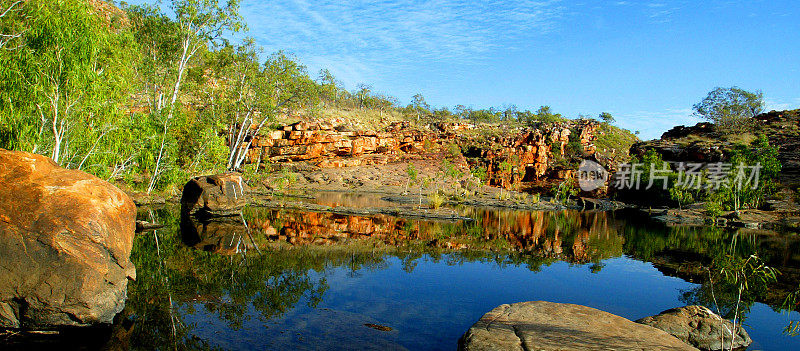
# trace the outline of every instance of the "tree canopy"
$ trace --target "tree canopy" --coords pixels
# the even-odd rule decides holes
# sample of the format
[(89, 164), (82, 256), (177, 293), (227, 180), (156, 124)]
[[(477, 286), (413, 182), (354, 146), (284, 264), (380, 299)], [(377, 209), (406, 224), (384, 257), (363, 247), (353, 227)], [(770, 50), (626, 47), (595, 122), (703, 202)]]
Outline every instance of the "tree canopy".
[(764, 108), (763, 94), (761, 91), (751, 92), (735, 87), (725, 88), (718, 87), (713, 90), (700, 102), (693, 106), (695, 115), (708, 120), (714, 123), (723, 130), (732, 131), (742, 131), (749, 125), (750, 119), (756, 116), (762, 112)]

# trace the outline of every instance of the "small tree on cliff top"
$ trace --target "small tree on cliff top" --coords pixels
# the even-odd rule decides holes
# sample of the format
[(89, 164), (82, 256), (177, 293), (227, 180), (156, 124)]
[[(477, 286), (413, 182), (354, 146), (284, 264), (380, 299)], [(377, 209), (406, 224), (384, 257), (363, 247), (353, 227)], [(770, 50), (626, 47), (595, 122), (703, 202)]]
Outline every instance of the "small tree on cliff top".
[(599, 116), (600, 120), (604, 122), (609, 124), (613, 124), (616, 120), (615, 119), (610, 113), (606, 112), (602, 112)]
[(764, 107), (763, 94), (761, 91), (749, 92), (734, 86), (730, 88), (716, 88), (710, 92), (702, 101), (693, 106), (696, 115), (715, 123), (721, 131), (734, 132), (740, 132), (745, 131), (750, 124), (750, 119), (756, 116), (762, 112)]

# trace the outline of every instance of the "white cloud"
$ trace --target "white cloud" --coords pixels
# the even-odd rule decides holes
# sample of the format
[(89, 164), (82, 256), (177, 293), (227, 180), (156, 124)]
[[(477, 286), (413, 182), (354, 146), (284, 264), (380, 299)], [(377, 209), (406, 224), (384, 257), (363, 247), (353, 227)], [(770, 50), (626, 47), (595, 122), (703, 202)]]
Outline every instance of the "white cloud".
[(558, 1), (537, 1), (527, 0), (508, 2), (496, 0), (480, 1), (435, 0), (422, 2), (418, 1), (399, 2), (386, 0), (322, 1), (290, 0), (284, 1), (244, 2), (241, 11), (250, 27), (250, 35), (269, 51), (282, 49), (295, 53), (312, 68), (323, 68), (322, 63), (350, 86), (358, 82), (352, 79), (370, 80), (381, 70), (410, 67), (421, 60), (457, 64), (477, 63), (489, 52), (519, 45), (523, 38), (553, 31), (563, 11)]
[(796, 109), (800, 108), (800, 97), (792, 99), (786, 100), (780, 100), (768, 99), (770, 98), (765, 99), (765, 111), (776, 110), (775, 111)]

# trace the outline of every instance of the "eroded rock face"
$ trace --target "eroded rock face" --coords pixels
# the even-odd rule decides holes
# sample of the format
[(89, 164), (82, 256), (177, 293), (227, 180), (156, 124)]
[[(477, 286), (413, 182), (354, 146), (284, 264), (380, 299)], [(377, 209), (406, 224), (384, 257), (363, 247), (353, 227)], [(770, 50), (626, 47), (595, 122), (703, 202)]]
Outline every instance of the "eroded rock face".
[(542, 301), (532, 301), (499, 306), (486, 314), (463, 335), (459, 342), (459, 350), (471, 351), (486, 350), (674, 350), (698, 350), (693, 347), (658, 329), (632, 322), (624, 318), (599, 310), (579, 305), (555, 303)]
[(656, 315), (637, 320), (636, 322), (654, 327), (663, 330), (687, 343), (692, 345), (702, 350), (716, 350), (731, 349), (731, 341), (733, 341), (733, 349), (745, 348), (753, 342), (742, 326), (737, 326), (735, 338), (729, 331), (734, 330), (732, 322), (719, 316), (707, 308), (702, 306), (693, 305), (668, 310)]
[[(544, 178), (557, 178), (563, 181), (563, 173), (553, 169), (554, 156), (593, 157), (596, 150), (594, 143), (600, 131), (600, 123), (590, 120), (568, 121), (541, 125), (536, 127), (503, 130), (488, 138), (486, 145), (476, 145), (475, 136), (464, 132), (480, 127), (467, 123), (434, 123), (422, 129), (413, 128), (408, 122), (396, 122), (379, 131), (371, 130), (340, 120), (327, 121), (299, 122), (285, 126), (253, 140), (247, 153), (246, 163), (258, 163), (262, 161), (279, 162), (306, 162), (322, 168), (352, 167), (383, 164), (412, 159), (424, 159), (443, 146), (457, 145), (463, 149), (471, 148), (472, 168), (485, 168), (488, 184), (510, 187), (513, 182), (532, 181)], [(580, 155), (566, 155), (571, 151), (565, 150), (572, 134), (581, 147)]]
[(250, 191), (249, 187), (244, 181), (240, 174), (236, 173), (224, 173), (222, 174), (196, 177), (190, 180), (184, 187), (181, 200), (182, 212), (194, 215), (214, 217), (217, 216), (229, 216), (239, 214), (241, 210), (247, 203), (247, 195)]
[(0, 149), (0, 260), (0, 327), (13, 328), (46, 329), (59, 326), (82, 326), (100, 323), (111, 323), (114, 316), (124, 307), (128, 278), (135, 278), (135, 268), (129, 259), (135, 228), (136, 207), (128, 196), (109, 183), (86, 173), (62, 168), (47, 157), (28, 153)]

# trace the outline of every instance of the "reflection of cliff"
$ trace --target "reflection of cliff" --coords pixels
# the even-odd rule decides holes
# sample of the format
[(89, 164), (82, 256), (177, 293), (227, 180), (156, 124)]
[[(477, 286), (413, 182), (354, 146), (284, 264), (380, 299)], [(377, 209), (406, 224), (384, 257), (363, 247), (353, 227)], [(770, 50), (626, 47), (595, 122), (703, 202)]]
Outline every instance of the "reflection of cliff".
[(548, 257), (558, 258), (578, 263), (583, 263), (622, 255), (622, 238), (617, 235), (613, 222), (609, 222), (609, 214), (604, 212), (582, 213), (568, 211), (558, 212), (494, 212), (486, 211), (480, 221), (481, 225), (487, 229), (485, 236), (489, 240), (493, 236), (505, 238), (512, 246), (516, 250)]
[(622, 255), (622, 238), (618, 236), (609, 221), (608, 213), (546, 212), (495, 211), (467, 208), (465, 215), (472, 217), (477, 221), (453, 223), (422, 221), (379, 215), (368, 217), (309, 212), (305, 213), (273, 211), (265, 211), (249, 216), (248, 222), (260, 235), (255, 235), (273, 241), (286, 242), (292, 245), (332, 245), (350, 240), (371, 239), (393, 246), (422, 241), (429, 246), (445, 249), (501, 249), (505, 247), (512, 251), (522, 252), (543, 257), (557, 258), (582, 263)]

